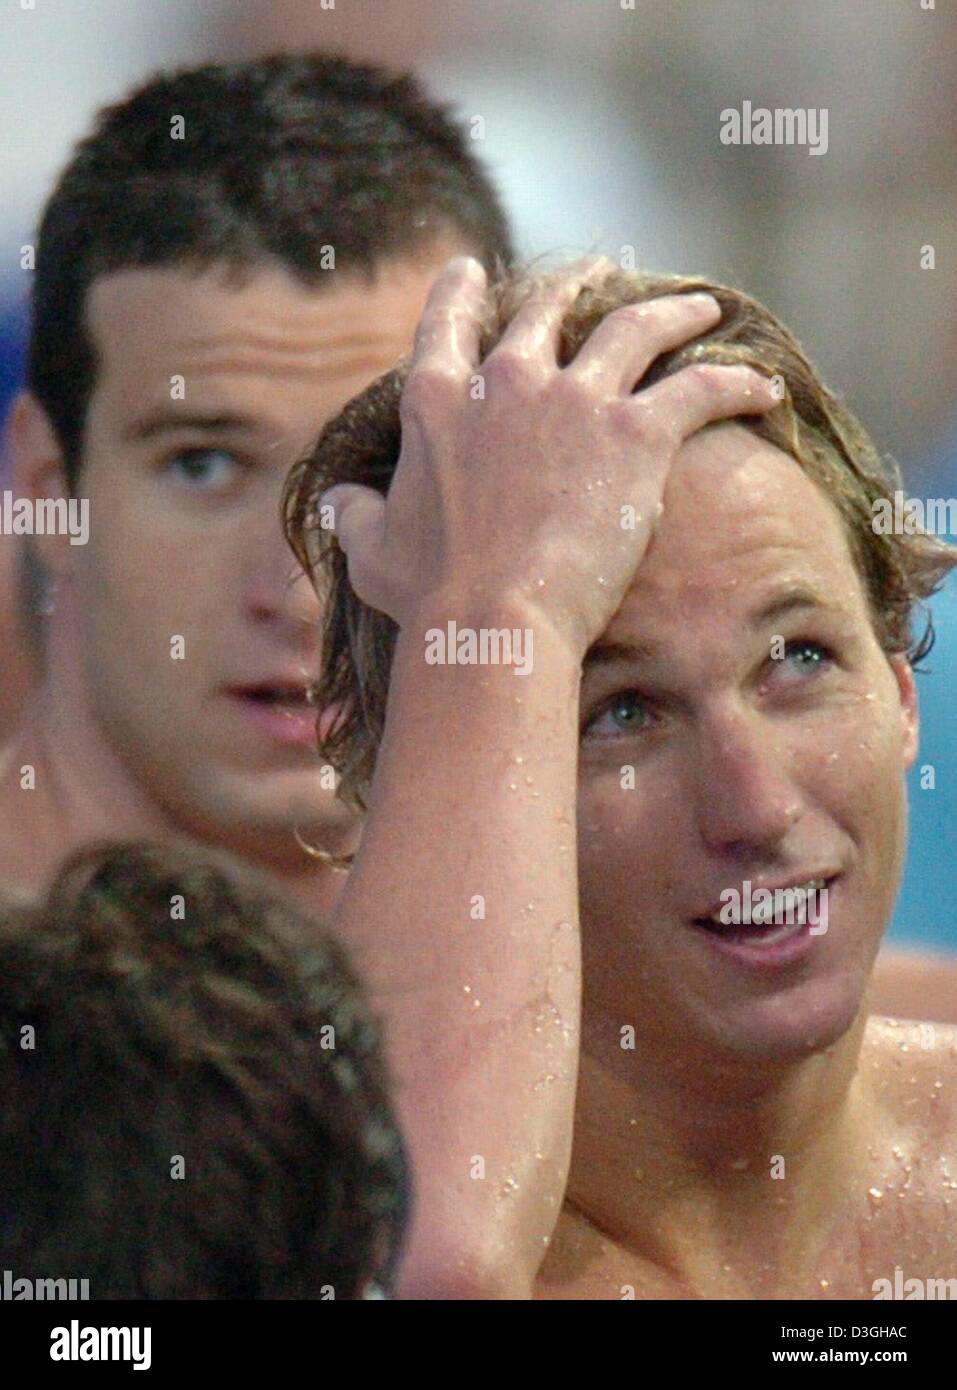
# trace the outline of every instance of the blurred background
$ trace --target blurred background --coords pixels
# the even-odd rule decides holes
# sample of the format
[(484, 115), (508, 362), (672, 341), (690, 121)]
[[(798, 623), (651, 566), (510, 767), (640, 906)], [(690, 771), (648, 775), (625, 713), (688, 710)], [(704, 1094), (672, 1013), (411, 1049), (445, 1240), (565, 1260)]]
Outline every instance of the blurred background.
[[(633, 0), (386, 0), (256, 0), (0, 0), (0, 413), (20, 381), (29, 273), (20, 266), (46, 192), (95, 110), (162, 66), (253, 56), (276, 49), (319, 48), (418, 72), (434, 93), (450, 101), (473, 131), (510, 212), (521, 255), (599, 250), (660, 270), (703, 272), (752, 292), (791, 326), (827, 379), (903, 467), (908, 494), (922, 498), (957, 495), (957, 121), (954, 117), (957, 21), (948, 0)], [(946, 905), (957, 898), (957, 581), (932, 604), (939, 641), (919, 682), (923, 714), (922, 745), (911, 786), (911, 843), (904, 886), (891, 934), (892, 941), (957, 951), (957, 924)], [(805, 147), (722, 145), (720, 112), (747, 101), (754, 106), (828, 110), (828, 149), (816, 157)]]

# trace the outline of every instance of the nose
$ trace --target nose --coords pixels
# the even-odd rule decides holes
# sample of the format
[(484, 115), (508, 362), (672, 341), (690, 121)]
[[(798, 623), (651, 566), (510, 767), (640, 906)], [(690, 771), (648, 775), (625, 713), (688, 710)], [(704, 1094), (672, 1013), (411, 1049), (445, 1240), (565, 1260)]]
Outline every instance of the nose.
[(780, 733), (756, 712), (738, 708), (721, 711), (702, 727), (697, 749), (697, 816), (701, 837), (710, 851), (745, 862), (776, 851), (802, 813), (803, 799), (791, 776), (789, 756)]
[(277, 505), (275, 509), (265, 508), (245, 537), (241, 562), (244, 606), (247, 617), (258, 625), (270, 624), (283, 630), (301, 647), (315, 640), (321, 608), (312, 586), (296, 560), (283, 535)]

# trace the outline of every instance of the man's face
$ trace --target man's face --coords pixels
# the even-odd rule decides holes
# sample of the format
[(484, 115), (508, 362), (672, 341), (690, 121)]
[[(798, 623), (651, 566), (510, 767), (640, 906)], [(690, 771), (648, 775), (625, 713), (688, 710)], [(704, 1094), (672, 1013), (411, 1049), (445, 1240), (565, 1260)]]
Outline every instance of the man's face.
[(322, 779), (315, 744), (315, 712), (304, 701), (317, 664), (317, 603), (283, 539), (278, 513), (284, 480), (291, 464), (307, 452), (324, 422), (409, 348), (428, 290), (448, 256), (438, 247), (433, 258), (383, 265), (372, 287), (358, 278), (336, 277), (327, 288), (308, 289), (279, 268), (264, 264), (237, 286), (219, 268), (195, 275), (179, 269), (121, 271), (95, 282), (88, 297), (87, 322), (99, 355), (96, 386), (89, 406), (79, 495), (90, 497), (90, 544), (73, 549), (60, 604), (76, 631), (69, 644), (97, 725), (150, 798), (186, 830), (254, 852), (302, 857), (291, 834), (345, 825), (346, 814)]
[[(586, 666), (583, 684), (579, 822), (586, 1004), (620, 1025), (634, 1022), (642, 1045), (671, 1054), (787, 1058), (829, 1044), (845, 1032), (858, 1013), (867, 978), (896, 894), (906, 837), (904, 773), (917, 752), (913, 680), (906, 660), (887, 657), (878, 644), (838, 512), (794, 460), (735, 423), (704, 430), (681, 449), (668, 481), (663, 518), (631, 590)], [(702, 924), (727, 890), (829, 881), (825, 933), (799, 928), (781, 943), (759, 929), (730, 933)]]

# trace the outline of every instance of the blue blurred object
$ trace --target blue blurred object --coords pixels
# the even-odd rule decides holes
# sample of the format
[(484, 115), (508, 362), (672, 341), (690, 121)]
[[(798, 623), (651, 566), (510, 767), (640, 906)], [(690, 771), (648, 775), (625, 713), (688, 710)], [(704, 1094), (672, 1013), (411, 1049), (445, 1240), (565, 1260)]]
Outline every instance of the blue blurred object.
[(5, 419), (10, 402), (22, 384), (25, 361), (25, 353), (28, 328), (28, 311), (25, 303), (9, 302), (0, 305), (0, 424)]
[[(930, 604), (936, 631), (935, 646), (924, 664), (927, 673), (917, 675), (921, 728), (920, 751), (908, 780), (910, 807), (909, 846), (903, 884), (888, 939), (894, 943), (957, 952), (957, 917), (953, 905), (957, 899), (957, 723), (955, 705), (957, 690), (957, 571)], [(935, 466), (927, 476), (945, 481), (927, 489), (928, 495), (953, 494), (957, 476), (957, 420), (953, 430), (933, 459)], [(922, 768), (933, 768), (934, 787), (921, 787)]]

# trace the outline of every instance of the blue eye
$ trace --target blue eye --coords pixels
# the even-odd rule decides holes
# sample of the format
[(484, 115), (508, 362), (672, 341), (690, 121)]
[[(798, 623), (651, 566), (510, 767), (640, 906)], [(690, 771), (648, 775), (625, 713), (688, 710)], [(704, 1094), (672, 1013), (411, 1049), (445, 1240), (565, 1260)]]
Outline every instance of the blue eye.
[(795, 669), (802, 670), (806, 673), (817, 671), (833, 659), (833, 654), (829, 648), (821, 643), (808, 639), (799, 639), (785, 643), (785, 650), (784, 661), (791, 662), (794, 657), (809, 658), (799, 661)]
[(598, 732), (600, 736), (635, 733), (644, 730), (650, 722), (650, 716), (646, 705), (636, 691), (625, 691), (618, 694), (597, 714), (586, 725), (584, 732), (590, 734)]
[(168, 466), (180, 480), (197, 489), (211, 491), (230, 482), (240, 465), (233, 454), (217, 448), (198, 448), (184, 450), (168, 459)]

